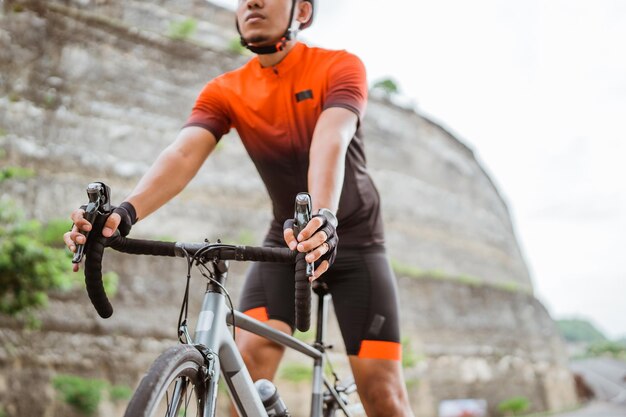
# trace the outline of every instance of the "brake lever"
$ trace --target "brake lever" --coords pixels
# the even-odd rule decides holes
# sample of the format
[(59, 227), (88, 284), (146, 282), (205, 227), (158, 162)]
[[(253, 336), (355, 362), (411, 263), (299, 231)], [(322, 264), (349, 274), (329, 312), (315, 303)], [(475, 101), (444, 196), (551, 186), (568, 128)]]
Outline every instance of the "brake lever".
[[(295, 199), (294, 220), (294, 227), (293, 225), (294, 235), (297, 237), (300, 232), (304, 229), (312, 217), (312, 204), (310, 195), (305, 192), (299, 192)], [(313, 263), (306, 263), (306, 274), (307, 278), (313, 277), (314, 267)]]
[[(110, 195), (110, 188), (105, 184), (101, 182), (94, 182), (89, 184), (86, 190), (88, 196), (89, 202), (86, 207), (84, 217), (93, 227), (98, 215), (107, 215), (111, 212)], [(77, 264), (81, 262), (84, 256), (85, 250), (85, 244), (77, 244), (77, 248), (72, 260), (72, 263)], [(87, 240), (89, 232), (80, 230), (80, 232)]]

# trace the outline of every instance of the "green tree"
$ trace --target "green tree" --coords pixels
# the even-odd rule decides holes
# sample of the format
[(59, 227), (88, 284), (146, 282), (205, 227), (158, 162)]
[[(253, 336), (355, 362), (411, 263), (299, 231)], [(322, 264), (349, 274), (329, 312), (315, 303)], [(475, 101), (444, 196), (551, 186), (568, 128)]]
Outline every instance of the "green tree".
[(603, 356), (608, 356), (613, 357), (617, 359), (626, 359), (626, 346), (618, 342), (610, 341), (605, 340), (592, 343), (587, 349), (587, 355), (592, 357)]
[(399, 87), (396, 81), (390, 78), (384, 78), (386, 79), (381, 79), (377, 81), (373, 84), (372, 89), (377, 90), (384, 91), (385, 95), (389, 96), (400, 93)]
[(557, 322), (558, 327), (564, 339), (569, 342), (585, 342), (592, 343), (606, 341), (607, 339), (605, 335), (601, 333), (598, 329), (589, 322), (581, 319), (564, 319)]

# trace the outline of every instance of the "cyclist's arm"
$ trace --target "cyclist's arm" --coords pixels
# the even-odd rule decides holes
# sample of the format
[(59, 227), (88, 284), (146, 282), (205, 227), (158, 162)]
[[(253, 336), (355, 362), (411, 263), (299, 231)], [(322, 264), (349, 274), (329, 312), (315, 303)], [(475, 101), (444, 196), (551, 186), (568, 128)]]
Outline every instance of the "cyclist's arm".
[(206, 159), (214, 149), (217, 143), (215, 136), (209, 131), (200, 127), (190, 126), (182, 129), (174, 142), (165, 149), (142, 178), (126, 200), (133, 204), (137, 213), (137, 217), (141, 219), (146, 217), (175, 196), (184, 188), (195, 175)]
[(308, 188), (312, 198), (314, 213), (320, 208), (328, 208), (336, 214), (338, 207), (344, 179), (345, 160), (347, 148), (356, 131), (358, 118), (354, 112), (340, 107), (332, 107), (322, 112), (316, 125), (309, 154)]
[[(178, 194), (195, 175), (205, 160), (215, 148), (217, 141), (214, 135), (206, 129), (194, 126), (182, 128), (174, 142), (165, 149), (142, 178), (126, 200), (133, 204), (136, 210), (137, 218), (144, 218)], [(90, 231), (91, 225), (83, 218), (84, 210), (78, 209), (72, 213), (71, 217), (75, 224), (71, 231), (64, 235), (64, 240), (67, 246), (74, 253), (76, 249), (76, 243), (81, 244), (85, 243), (85, 239), (78, 230)], [(102, 232), (104, 236), (109, 237), (115, 232), (121, 220), (120, 216), (114, 212), (107, 220)]]
[[(347, 148), (357, 129), (358, 117), (353, 111), (340, 107), (332, 107), (322, 112), (316, 125), (309, 154), (308, 188), (311, 195), (315, 213), (320, 208), (326, 208), (336, 213), (338, 207), (344, 179), (345, 161)], [(284, 233), (285, 241), (292, 250), (297, 249), (302, 252), (308, 252), (306, 262), (314, 262), (327, 252), (327, 246), (323, 245), (325, 238), (323, 233), (315, 233), (322, 225), (323, 220), (318, 217), (314, 217), (300, 235), (301, 246), (297, 245), (296, 238), (291, 230), (287, 229)], [(326, 271), (330, 265), (325, 260), (315, 272), (317, 278)]]

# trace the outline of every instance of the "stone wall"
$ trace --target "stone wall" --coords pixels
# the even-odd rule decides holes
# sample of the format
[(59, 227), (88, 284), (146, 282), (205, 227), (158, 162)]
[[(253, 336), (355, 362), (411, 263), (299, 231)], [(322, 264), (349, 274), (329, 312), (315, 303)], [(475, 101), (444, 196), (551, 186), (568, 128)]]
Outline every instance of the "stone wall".
[[(389, 252), (399, 274), (405, 344), (413, 361), (405, 370), (416, 413), (434, 417), (439, 400), (465, 397), (486, 398), (494, 415), (498, 401), (520, 394), (531, 399), (534, 410), (560, 409), (575, 402), (561, 341), (549, 315), (532, 294), (532, 285), (513, 230), (505, 202), (468, 147), (440, 126), (412, 110), (402, 109), (373, 94), (363, 126), (371, 171), (383, 199)], [(17, 200), (28, 215), (43, 220), (63, 217), (85, 200), (84, 186), (94, 180), (102, 180), (112, 187), (114, 200), (120, 202), (159, 153), (175, 136), (205, 81), (244, 62), (247, 58), (229, 50), (235, 36), (232, 13), (203, 1), (67, 1), (4, 2), (0, 25), (0, 143), (6, 155), (0, 163), (32, 167), (38, 174), (32, 179), (2, 182), (2, 196)], [(113, 383), (134, 385), (159, 351), (175, 341), (176, 320), (183, 289), (184, 263), (108, 254), (104, 267), (121, 275), (119, 292), (114, 299), (115, 315), (109, 320), (98, 319), (81, 289), (52, 296), (51, 306), (40, 313), (42, 331), (25, 331), (21, 322), (0, 317), (0, 400), (9, 415), (66, 415), (48, 381), (60, 372), (108, 379)], [(235, 133), (231, 131), (186, 190), (156, 214), (139, 223), (132, 235), (198, 241), (205, 239), (258, 244), (267, 226), (270, 212), (264, 188)], [(181, 21), (190, 16), (198, 20), (198, 32), (188, 41), (173, 41), (166, 36), (171, 21)], [(103, 404), (100, 415), (116, 415), (124, 405)], [(196, 278), (194, 290), (196, 305), (205, 283)], [(234, 300), (242, 281), (232, 279)], [(233, 276), (241, 276), (246, 266), (235, 266)], [(338, 347), (338, 368), (347, 366)], [(330, 335), (339, 343), (336, 325)], [(288, 356), (287, 361), (299, 362), (301, 358)]]

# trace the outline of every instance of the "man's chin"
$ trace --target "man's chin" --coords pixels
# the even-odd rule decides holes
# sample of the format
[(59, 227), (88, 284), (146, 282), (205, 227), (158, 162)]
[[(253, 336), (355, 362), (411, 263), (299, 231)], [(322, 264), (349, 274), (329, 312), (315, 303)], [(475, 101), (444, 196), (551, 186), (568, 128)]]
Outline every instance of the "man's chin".
[(246, 42), (247, 43), (252, 46), (258, 47), (261, 46), (266, 46), (273, 42), (266, 36), (260, 35), (257, 36), (253, 36), (244, 38)]

